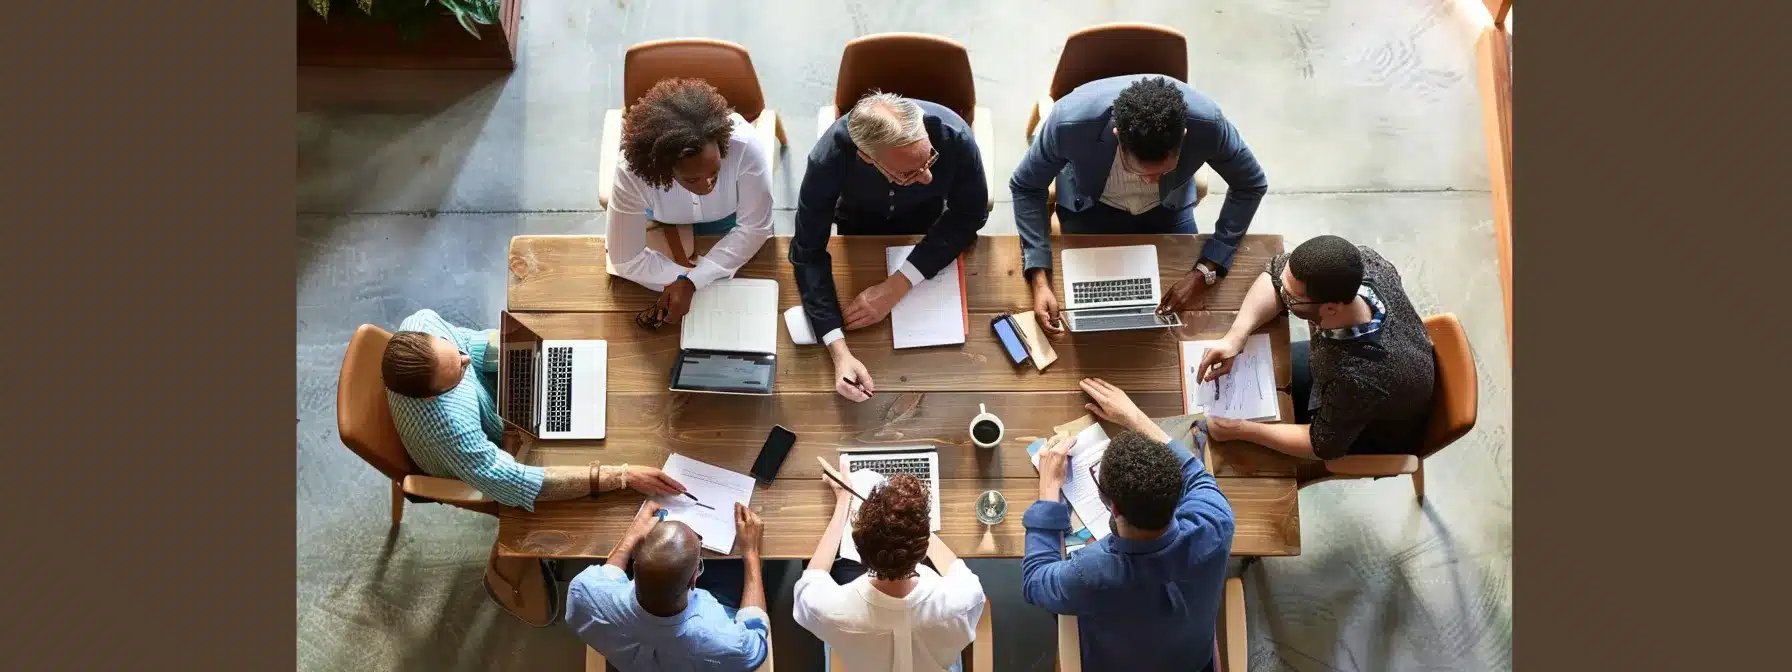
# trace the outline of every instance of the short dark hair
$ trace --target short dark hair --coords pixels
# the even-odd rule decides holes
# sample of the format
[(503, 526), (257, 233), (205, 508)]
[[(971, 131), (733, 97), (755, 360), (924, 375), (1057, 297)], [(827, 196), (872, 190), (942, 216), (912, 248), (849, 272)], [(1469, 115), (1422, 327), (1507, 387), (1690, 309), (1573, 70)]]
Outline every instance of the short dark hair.
[(393, 334), (384, 351), (381, 362), (381, 375), (386, 388), (391, 391), (410, 398), (424, 398), (436, 395), (441, 391), (434, 389), (437, 369), (435, 348), (432, 335), (416, 331), (400, 331)]
[(722, 157), (726, 157), (733, 128), (732, 109), (715, 87), (700, 79), (666, 79), (657, 83), (639, 100), (628, 106), (624, 118), (622, 153), (629, 169), (651, 187), (659, 189), (669, 188), (673, 181), (673, 165), (681, 159), (702, 152), (704, 143), (715, 143)]
[(1345, 239), (1334, 235), (1321, 235), (1302, 243), (1290, 255), (1288, 265), (1290, 273), (1304, 284), (1306, 297), (1312, 301), (1326, 303), (1348, 302), (1354, 299), (1364, 279), (1364, 266), (1360, 250)]
[(906, 578), (914, 574), (915, 565), (925, 558), (931, 535), (931, 498), (926, 486), (912, 475), (898, 474), (874, 489), (860, 506), (851, 533), (868, 572), (875, 578), (890, 580)]
[(1127, 430), (1119, 433), (1111, 440), (1101, 461), (1097, 482), (1098, 490), (1108, 501), (1114, 512), (1134, 527), (1149, 530), (1161, 529), (1169, 526), (1182, 493), (1183, 476), (1179, 462), (1166, 444), (1148, 438), (1134, 431)]
[(1122, 149), (1143, 161), (1161, 161), (1181, 146), (1186, 125), (1187, 107), (1182, 94), (1167, 77), (1153, 77), (1136, 81), (1121, 92), (1112, 105), (1112, 116)]

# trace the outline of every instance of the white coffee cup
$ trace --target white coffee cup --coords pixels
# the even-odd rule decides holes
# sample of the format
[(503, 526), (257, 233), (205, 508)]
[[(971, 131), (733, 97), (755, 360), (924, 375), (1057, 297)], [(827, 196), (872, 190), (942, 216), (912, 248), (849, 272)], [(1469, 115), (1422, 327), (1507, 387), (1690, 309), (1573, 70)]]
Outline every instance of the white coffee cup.
[[(1005, 428), (999, 417), (988, 412), (985, 405), (979, 404), (980, 413), (972, 418), (969, 427), (973, 444), (982, 448), (993, 448), (999, 445), (1005, 433)], [(987, 442), (980, 440), (977, 434), (978, 425), (986, 422), (995, 425), (995, 436)]]

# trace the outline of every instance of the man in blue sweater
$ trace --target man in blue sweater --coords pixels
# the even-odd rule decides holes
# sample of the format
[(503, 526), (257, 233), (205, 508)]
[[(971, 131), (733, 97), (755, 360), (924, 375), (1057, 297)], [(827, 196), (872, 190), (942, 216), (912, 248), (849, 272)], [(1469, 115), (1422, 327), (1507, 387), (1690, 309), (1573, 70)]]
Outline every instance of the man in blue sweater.
[(1072, 440), (1049, 445), (1040, 452), (1040, 498), (1025, 512), (1026, 552), (1023, 561), (1023, 594), (1026, 601), (1056, 613), (1078, 616), (1082, 660), (1093, 669), (1138, 670), (1212, 670), (1214, 633), (1234, 525), (1233, 510), (1198, 457), (1178, 441), (1173, 441), (1119, 389), (1099, 379), (1084, 379), (1080, 385), (1096, 402), (1086, 406), (1102, 418), (1128, 428), (1112, 438), (1098, 469), (1096, 483), (1102, 500), (1112, 512), (1111, 533), (1065, 559), (1061, 554), (1063, 536), (1070, 528), (1069, 508), (1059, 500), (1067, 468), (1086, 469), (1085, 465), (1067, 464)]

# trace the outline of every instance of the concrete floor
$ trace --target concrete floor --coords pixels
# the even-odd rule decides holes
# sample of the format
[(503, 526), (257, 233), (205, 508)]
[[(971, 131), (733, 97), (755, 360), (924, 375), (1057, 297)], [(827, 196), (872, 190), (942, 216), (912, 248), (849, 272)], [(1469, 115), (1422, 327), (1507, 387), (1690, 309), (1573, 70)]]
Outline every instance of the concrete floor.
[[(1215, 0), (1112, 3), (1081, 0), (881, 3), (766, 0), (757, 3), (533, 0), (526, 4), (518, 69), (510, 74), (301, 72), (298, 141), (297, 416), (298, 661), (303, 670), (571, 670), (580, 667), (581, 645), (567, 629), (525, 627), (490, 604), (479, 582), (496, 521), (443, 506), (411, 505), (402, 528), (391, 534), (383, 478), (340, 445), (334, 425), (334, 384), (346, 339), (358, 323), (392, 326), (417, 308), (432, 307), (457, 324), (491, 327), (503, 305), (506, 241), (521, 233), (603, 233), (606, 220), (596, 201), (598, 145), (604, 110), (620, 105), (622, 51), (640, 40), (685, 36), (723, 37), (751, 48), (770, 105), (785, 115), (792, 144), (779, 165), (777, 225), (788, 234), (817, 106), (830, 101), (841, 46), (855, 35), (918, 30), (951, 36), (969, 47), (981, 103), (995, 115), (997, 171), (1006, 176), (1018, 161), (1027, 106), (1045, 90), (1065, 35), (1078, 27), (1115, 20), (1151, 21), (1176, 27), (1189, 37), (1191, 81), (1221, 104), (1264, 165), (1272, 185), (1251, 230), (1286, 235), (1290, 247), (1313, 235), (1331, 232), (1374, 247), (1398, 265), (1420, 313), (1456, 312), (1476, 349), (1482, 390), (1478, 429), (1428, 462), (1429, 499), (1416, 504), (1408, 478), (1323, 484), (1301, 491), (1303, 555), (1262, 561), (1245, 572), (1253, 670), (1478, 670), (1511, 668), (1511, 379), (1493, 244), (1487, 174), (1472, 54), (1485, 12), (1469, 0)], [(1050, 670), (1050, 620), (1018, 597), (1018, 560), (976, 562), (995, 603), (999, 670)], [(773, 584), (779, 669), (819, 669), (815, 641), (787, 619), (792, 567)], [(987, 231), (1013, 233), (1012, 208), (1003, 189)], [(1219, 207), (1216, 196), (1196, 210), (1204, 231)]]

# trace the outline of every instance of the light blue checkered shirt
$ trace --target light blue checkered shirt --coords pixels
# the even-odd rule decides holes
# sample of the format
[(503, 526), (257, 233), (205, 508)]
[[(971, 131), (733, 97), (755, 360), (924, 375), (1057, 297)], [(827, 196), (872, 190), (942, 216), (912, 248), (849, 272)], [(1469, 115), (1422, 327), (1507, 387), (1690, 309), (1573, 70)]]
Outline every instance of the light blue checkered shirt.
[(409, 456), (429, 475), (457, 478), (505, 505), (531, 510), (545, 478), (543, 468), (519, 464), (499, 446), (503, 430), (493, 391), (486, 380), (485, 356), (490, 330), (480, 331), (450, 325), (433, 310), (424, 309), (405, 319), (399, 326), (399, 331), (418, 331), (447, 339), (472, 358), (469, 369), (454, 388), (432, 399), (417, 399), (387, 391), (391, 415)]

